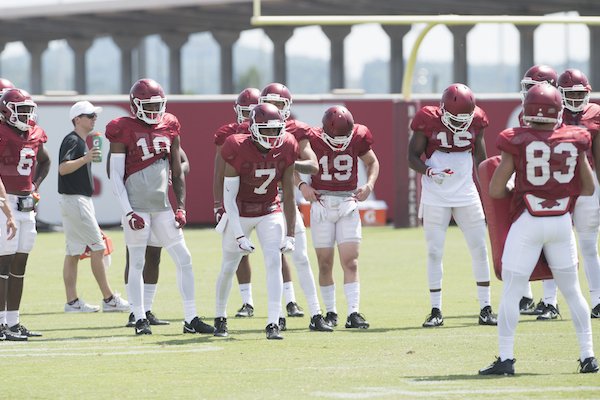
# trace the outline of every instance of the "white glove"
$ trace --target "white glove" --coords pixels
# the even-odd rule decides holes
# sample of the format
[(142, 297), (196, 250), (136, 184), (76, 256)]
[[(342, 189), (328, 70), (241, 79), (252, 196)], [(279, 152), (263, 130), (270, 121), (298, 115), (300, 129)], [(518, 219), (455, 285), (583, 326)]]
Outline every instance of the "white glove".
[(293, 252), (295, 249), (295, 238), (291, 236), (286, 236), (283, 240), (281, 245), (280, 250), (282, 254)]
[(445, 169), (428, 167), (426, 171), (426, 176), (427, 176), (432, 179), (435, 183), (441, 185), (445, 179), (452, 175), (454, 173), (451, 169), (447, 168)]
[(249, 239), (244, 236), (241, 236), (237, 238), (236, 239), (240, 250), (244, 255), (252, 253), (255, 249), (254, 245), (252, 243)]
[(509, 192), (514, 190), (515, 186), (515, 182), (516, 174), (513, 172), (506, 184), (506, 188)]

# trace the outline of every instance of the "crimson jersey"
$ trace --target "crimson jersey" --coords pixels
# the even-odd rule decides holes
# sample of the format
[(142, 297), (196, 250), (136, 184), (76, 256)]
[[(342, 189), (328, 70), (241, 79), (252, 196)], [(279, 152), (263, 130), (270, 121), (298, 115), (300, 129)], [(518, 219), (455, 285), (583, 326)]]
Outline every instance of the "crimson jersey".
[(217, 146), (221, 146), (225, 143), (226, 138), (233, 134), (235, 134), (238, 129), (239, 124), (237, 122), (231, 123), (221, 126), (217, 131), (214, 136), (214, 144)]
[(254, 217), (268, 214), (280, 210), (277, 186), (278, 182), (282, 180), (285, 171), (289, 166), (293, 165), (299, 154), (297, 142), (290, 135), (286, 135), (282, 145), (271, 150), (267, 153), (262, 153), (257, 147), (251, 136), (242, 134), (228, 136), (221, 149), (221, 154), (224, 160), (236, 170), (240, 178), (240, 186), (237, 198), (238, 209), (241, 217)]
[(357, 187), (358, 178), (357, 174), (358, 170), (358, 158), (364, 155), (370, 150), (373, 142), (373, 138), (369, 129), (365, 125), (355, 124), (353, 128), (353, 134), (350, 142), (344, 151), (335, 151), (321, 138), (322, 128), (316, 128), (310, 132), (309, 138), (311, 146), (317, 157), (319, 165), (319, 172), (311, 177), (312, 180), (311, 185), (316, 190), (339, 191), (354, 191)]
[[(552, 131), (539, 130), (528, 127), (521, 127), (508, 129), (501, 132), (497, 138), (496, 146), (499, 150), (509, 153), (513, 156), (515, 168), (515, 189), (511, 206), (511, 217), (514, 221), (525, 209), (524, 195), (530, 194), (539, 198), (553, 200), (576, 197), (581, 192), (581, 184), (578, 176), (579, 172), (578, 157), (580, 153), (588, 150), (591, 145), (590, 134), (583, 128), (564, 125), (557, 129)], [(571, 211), (574, 202), (571, 202)], [(547, 204), (550, 209), (552, 204)]]
[(475, 107), (473, 120), (467, 131), (459, 133), (453, 133), (441, 122), (442, 112), (439, 106), (425, 106), (418, 111), (411, 123), (411, 130), (422, 132), (427, 139), (427, 146), (425, 152), (426, 158), (430, 158), (434, 151), (439, 150), (445, 152), (457, 152), (472, 151), (476, 137), (485, 128), (490, 124), (486, 114), (480, 107)]
[(29, 192), (33, 191), (33, 180), (38, 150), (43, 144), (47, 142), (47, 136), (44, 130), (37, 125), (33, 125), (30, 129), (21, 136), (10, 126), (3, 122), (0, 125), (0, 173), (7, 193)]
[[(298, 143), (302, 140), (309, 140), (309, 132), (311, 131), (311, 127), (307, 124), (303, 122), (293, 119), (287, 119), (285, 122), (285, 128), (286, 132), (290, 133), (295, 138)], [(236, 133), (240, 134), (242, 133), (246, 134), (250, 134), (249, 127), (249, 121), (245, 121), (237, 127)]]
[(138, 119), (133, 117), (122, 117), (112, 120), (106, 127), (106, 137), (110, 142), (121, 143), (126, 146), (125, 180), (131, 175), (147, 167), (165, 156), (170, 157), (170, 149), (173, 139), (180, 135), (180, 125), (178, 119), (173, 115), (169, 113), (165, 113), (160, 123), (155, 125), (149, 125)]
[[(563, 124), (577, 126), (586, 128), (589, 132), (593, 142), (600, 131), (600, 105), (592, 103), (588, 103), (582, 112), (575, 113), (565, 108), (563, 112)], [(592, 149), (587, 151), (588, 160), (593, 167), (595, 167), (594, 161), (592, 153)]]

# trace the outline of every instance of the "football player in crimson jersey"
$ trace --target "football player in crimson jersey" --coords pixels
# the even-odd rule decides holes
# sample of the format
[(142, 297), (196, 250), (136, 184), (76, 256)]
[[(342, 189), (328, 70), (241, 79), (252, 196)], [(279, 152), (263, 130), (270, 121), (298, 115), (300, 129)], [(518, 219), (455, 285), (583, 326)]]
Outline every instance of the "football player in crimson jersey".
[[(274, 104), (279, 110), (285, 122), (285, 130), (294, 136), (299, 146), (300, 154), (295, 163), (295, 170), (300, 173), (311, 175), (317, 173), (319, 169), (316, 157), (310, 146), (308, 135), (311, 128), (306, 124), (291, 117), (292, 96), (288, 88), (280, 83), (272, 83), (267, 85), (262, 89), (259, 102)], [(300, 283), (306, 298), (311, 315), (317, 319), (321, 312), (314, 278), (308, 255), (306, 230), (299, 210), (296, 206), (296, 247), (292, 255)], [(282, 258), (284, 278), (284, 291), (287, 313), (289, 317), (304, 317), (304, 312), (297, 304), (293, 287), (290, 268), (285, 256)], [(283, 316), (280, 320), (280, 325), (285, 331), (286, 321)]]
[[(246, 88), (240, 92), (235, 103), (234, 108), (237, 118), (236, 122), (231, 123), (221, 126), (214, 135), (214, 142), (216, 149), (214, 164), (213, 189), (214, 207), (214, 211), (216, 223), (218, 223), (224, 212), (223, 201), (223, 181), (224, 177), (225, 163), (221, 155), (221, 148), (226, 138), (237, 132), (238, 126), (248, 119), (251, 108), (258, 104), (260, 94), (260, 90), (256, 88)], [(254, 314), (254, 306), (252, 294), (251, 277), (251, 267), (249, 261), (248, 256), (244, 255), (241, 260), (236, 273), (240, 293), (242, 300), (242, 305), (235, 315), (237, 317), (252, 317)]]
[[(539, 320), (550, 320), (558, 318), (557, 289), (553, 279), (547, 279), (542, 281), (543, 297), (537, 304), (534, 301), (531, 283), (528, 283), (526, 291), (520, 302), (520, 313), (524, 315), (537, 315)], [(557, 86), (558, 76), (557, 72), (551, 67), (546, 65), (534, 65), (526, 71), (521, 81), (521, 89), (520, 93), (523, 100), (528, 89), (537, 84), (542, 83), (547, 83), (555, 87)], [(522, 120), (523, 112), (521, 111), (518, 118), (520, 126), (524, 126), (528, 125)], [(513, 185), (513, 178), (511, 178), (509, 186)]]
[[(225, 211), (216, 229), (222, 233), (222, 264), (216, 287), (216, 303), (215, 336), (228, 336), (226, 308), (234, 274), (243, 255), (252, 253), (255, 248), (249, 238), (252, 231), (255, 229), (263, 251), (267, 278), (268, 312), (266, 331), (266, 339), (282, 339), (278, 322), (281, 312), (282, 282), (281, 253), (294, 251), (294, 229), (296, 214), (295, 208), (293, 179), (294, 163), (298, 156), (298, 144), (291, 135), (287, 135), (284, 129), (285, 125), (276, 107), (269, 104), (259, 104), (250, 111), (250, 135), (240, 134), (230, 135), (225, 141), (221, 149), (221, 156), (225, 162), (224, 187), (223, 199)], [(280, 181), (283, 188), (283, 197), (285, 221), (283, 217), (278, 194), (278, 185)]]
[[(23, 284), (28, 256), (33, 247), (37, 233), (34, 208), (36, 201), (31, 193), (35, 192), (47, 175), (50, 167), (50, 159), (44, 144), (47, 140), (46, 134), (42, 128), (35, 124), (37, 106), (26, 91), (12, 88), (5, 91), (0, 98), (0, 113), (2, 117), (0, 124), (0, 173), (7, 192), (6, 201), (10, 207), (16, 223), (17, 233), (14, 239), (9, 240), (7, 235), (0, 235), (0, 324), (4, 326), (6, 339), (41, 335), (27, 330), (19, 321), (19, 311), (23, 288)], [(0, 214), (0, 226), (7, 226), (6, 214)]]
[[(592, 139), (592, 146), (588, 153), (588, 159), (593, 167), (600, 165), (600, 141), (599, 137), (600, 123), (600, 105), (589, 102), (590, 93), (592, 89), (584, 73), (576, 69), (567, 69), (558, 77), (558, 88), (561, 93), (564, 108), (563, 113), (563, 124), (581, 126), (588, 130)], [(600, 207), (598, 201), (599, 192), (596, 178), (594, 196), (578, 196), (573, 215), (573, 221), (576, 232), (590, 291), (590, 300), (592, 308), (591, 318), (600, 318), (600, 259), (598, 253), (598, 238), (600, 226)]]
[[(166, 99), (162, 87), (152, 79), (140, 79), (130, 89), (130, 104), (133, 117), (121, 117), (113, 120), (106, 126), (106, 136), (110, 143), (110, 177), (114, 190), (123, 212), (122, 224), (129, 253), (128, 297), (136, 319), (135, 334), (152, 334), (144, 309), (143, 296), (143, 272), (145, 252), (152, 232), (160, 244), (166, 249), (176, 265), (177, 278), (184, 309), (184, 333), (213, 333), (213, 327), (201, 321), (197, 314), (195, 302), (194, 277), (191, 257), (181, 229), (185, 224), (185, 179), (181, 167), (180, 144), (180, 124), (175, 116), (166, 112)], [(177, 202), (177, 210), (174, 215), (168, 197), (169, 175), (171, 180)]]
[[(305, 199), (311, 202), (311, 234), (319, 265), (319, 282), (327, 313), (325, 318), (332, 326), (336, 326), (338, 318), (335, 295), (335, 285), (333, 277), (334, 245), (337, 243), (341, 265), (344, 273), (344, 290), (347, 302), (347, 317), (345, 328), (367, 329), (370, 325), (359, 311), (360, 295), (360, 287), (358, 271), (358, 259), (361, 236), (361, 224), (357, 202), (366, 200), (372, 191), (379, 173), (379, 162), (371, 146), (373, 142), (372, 134), (366, 126), (354, 123), (353, 115), (343, 106), (335, 106), (326, 110), (322, 119), (322, 127), (312, 131), (309, 139), (319, 161), (320, 168), (319, 173), (312, 176), (311, 184), (301, 181), (297, 184)], [(367, 183), (357, 188), (358, 159), (364, 162), (367, 172)]]
[(483, 375), (514, 375), (514, 337), (519, 317), (519, 301), (540, 255), (543, 250), (555, 280), (569, 306), (580, 347), (580, 373), (598, 372), (598, 365), (594, 356), (589, 309), (579, 285), (577, 266), (577, 254), (570, 213), (577, 195), (591, 195), (594, 191), (593, 177), (585, 153), (590, 148), (591, 139), (587, 130), (577, 127), (560, 125), (562, 105), (560, 91), (548, 84), (538, 84), (529, 89), (523, 102), (524, 120), (529, 126), (509, 129), (499, 133), (496, 144), (501, 153), (501, 161), (490, 180), (489, 191), (491, 198), (503, 198), (510, 194), (505, 185), (515, 171), (515, 185), (512, 197), (510, 217), (513, 221), (507, 237), (502, 258), (502, 273), (503, 289), (498, 318), (499, 356), (490, 366), (478, 371)]
[[(496, 325), (496, 317), (492, 312), (490, 300), (490, 272), (486, 244), (486, 225), (481, 201), (473, 177), (473, 162), (477, 165), (486, 158), (483, 131), (489, 125), (485, 112), (476, 106), (474, 95), (465, 84), (451, 84), (443, 93), (440, 106), (426, 106), (419, 110), (411, 123), (412, 135), (410, 139), (408, 156), (410, 168), (422, 174), (422, 187), (419, 214), (423, 221), (428, 252), (427, 268), (432, 310), (422, 327), (434, 327), (443, 325), (441, 292), (442, 286), (442, 258), (446, 232), (452, 216), (463, 233), (471, 255), (473, 273), (476, 283), (480, 307), (479, 324), (486, 325)], [(421, 159), (425, 154), (425, 162)]]

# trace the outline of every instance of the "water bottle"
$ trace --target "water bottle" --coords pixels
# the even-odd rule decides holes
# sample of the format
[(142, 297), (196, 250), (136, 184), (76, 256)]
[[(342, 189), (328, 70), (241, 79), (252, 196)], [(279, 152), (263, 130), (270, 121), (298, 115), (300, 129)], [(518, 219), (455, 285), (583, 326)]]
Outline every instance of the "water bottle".
[[(102, 137), (100, 132), (94, 132), (92, 135), (92, 148), (96, 148), (102, 151)], [(102, 154), (101, 152), (98, 158), (93, 158), (92, 162), (101, 162), (102, 160)]]

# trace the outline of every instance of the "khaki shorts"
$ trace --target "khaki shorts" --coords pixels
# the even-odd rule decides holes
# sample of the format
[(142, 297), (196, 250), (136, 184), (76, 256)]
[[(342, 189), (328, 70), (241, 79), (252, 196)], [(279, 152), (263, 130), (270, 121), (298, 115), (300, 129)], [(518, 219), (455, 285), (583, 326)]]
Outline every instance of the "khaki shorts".
[(66, 254), (72, 256), (80, 255), (84, 253), (87, 246), (93, 251), (104, 250), (105, 244), (99, 226), (95, 217), (95, 212), (93, 203), (90, 197), (79, 195), (63, 195), (59, 201), (61, 209), (66, 245)]

